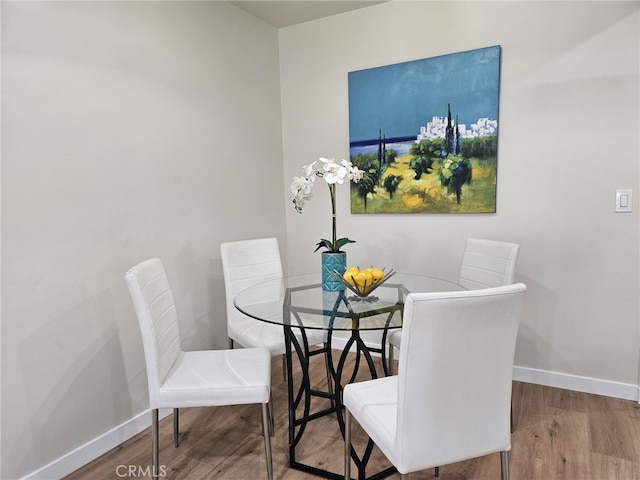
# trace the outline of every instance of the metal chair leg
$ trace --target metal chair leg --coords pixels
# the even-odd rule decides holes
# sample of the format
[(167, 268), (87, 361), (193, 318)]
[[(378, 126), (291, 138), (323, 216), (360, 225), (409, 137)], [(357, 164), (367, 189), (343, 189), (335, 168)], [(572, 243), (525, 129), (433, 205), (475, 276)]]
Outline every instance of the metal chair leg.
[(267, 474), (268, 480), (273, 480), (273, 472), (272, 453), (270, 437), (270, 432), (269, 434), (271, 419), (270, 421), (269, 402), (262, 404), (262, 425), (267, 466)]
[(500, 451), (501, 459), (501, 479), (504, 480), (509, 480), (509, 470), (508, 451), (502, 451), (501, 453)]
[(274, 417), (274, 409), (272, 396), (270, 393), (270, 397), (268, 405), (269, 409), (269, 428), (270, 426), (269, 433), (272, 438), (274, 435), (275, 430)]
[(390, 343), (389, 342), (388, 355), (388, 369), (390, 373), (390, 375), (393, 375), (394, 369), (394, 353), (395, 347)]
[(152, 479), (159, 479), (159, 427), (158, 409), (151, 409), (151, 425), (152, 447)]
[(510, 417), (510, 432), (513, 433), (514, 431), (513, 414), (513, 406), (511, 406)]
[(351, 454), (351, 428), (352, 418), (349, 411), (346, 407), (344, 410), (345, 416), (345, 431), (344, 440), (345, 444), (344, 459), (344, 480), (350, 480)]
[(176, 448), (179, 447), (179, 409), (174, 407), (173, 412), (173, 418), (174, 440), (174, 445)]
[(437, 465), (434, 469), (434, 475), (435, 477), (439, 477), (440, 475), (440, 467), (438, 466)]

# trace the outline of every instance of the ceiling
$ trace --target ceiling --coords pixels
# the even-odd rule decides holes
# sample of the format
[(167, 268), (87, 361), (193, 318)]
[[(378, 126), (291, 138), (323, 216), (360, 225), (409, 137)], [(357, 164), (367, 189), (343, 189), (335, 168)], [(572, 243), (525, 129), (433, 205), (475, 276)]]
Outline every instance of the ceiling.
[(378, 1), (367, 1), (363, 0), (347, 1), (337, 1), (333, 0), (315, 1), (298, 0), (282, 1), (258, 1), (242, 0), (229, 2), (239, 8), (259, 18), (272, 26), (279, 28), (309, 21), (381, 3), (388, 0)]

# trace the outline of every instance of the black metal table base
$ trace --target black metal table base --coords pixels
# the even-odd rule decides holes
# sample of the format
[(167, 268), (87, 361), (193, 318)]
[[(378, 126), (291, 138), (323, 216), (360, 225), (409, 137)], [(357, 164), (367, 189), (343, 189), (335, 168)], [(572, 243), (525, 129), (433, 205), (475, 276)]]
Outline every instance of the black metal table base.
[[(385, 363), (383, 349), (373, 349), (368, 347), (361, 338), (359, 330), (351, 330), (351, 336), (342, 350), (338, 362), (334, 365), (332, 353), (332, 330), (327, 330), (327, 340), (324, 346), (316, 349), (310, 350), (304, 329), (285, 325), (285, 334), (287, 338), (287, 346), (286, 357), (288, 381), (289, 417), (289, 467), (329, 479), (342, 480), (344, 475), (298, 461), (296, 457), (296, 449), (310, 421), (329, 415), (335, 415), (343, 438), (345, 430), (342, 401), (343, 386), (355, 380), (361, 365), (365, 364), (372, 379), (377, 377), (377, 372), (371, 355), (371, 351), (382, 353), (384, 367)], [(352, 447), (351, 456), (357, 470), (357, 480), (376, 480), (388, 477), (397, 471), (393, 466), (367, 476), (367, 466), (375, 444), (369, 438), (363, 454), (359, 455)], [(310, 359), (317, 355), (323, 355), (327, 372), (327, 391), (311, 388), (311, 381), (309, 373)], [(330, 400), (330, 407), (315, 412), (311, 411), (311, 397), (320, 397)], [(345, 366), (351, 347), (355, 347), (356, 357), (353, 372), (345, 372)], [(294, 385), (293, 359), (294, 354), (300, 364), (301, 378), (299, 385)], [(300, 330), (302, 341), (294, 334), (293, 329)], [(297, 419), (297, 411), (302, 408), (302, 414)], [(349, 377), (344, 383), (343, 376)], [(343, 447), (339, 453), (345, 452)]]

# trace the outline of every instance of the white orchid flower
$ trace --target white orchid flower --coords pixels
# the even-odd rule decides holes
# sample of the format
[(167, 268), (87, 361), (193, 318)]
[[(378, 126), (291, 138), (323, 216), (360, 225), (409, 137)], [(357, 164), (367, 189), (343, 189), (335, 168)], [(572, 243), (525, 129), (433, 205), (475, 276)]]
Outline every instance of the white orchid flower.
[(362, 179), (364, 172), (360, 170), (349, 161), (342, 159), (342, 165), (346, 168), (348, 179), (356, 183)]
[(333, 158), (329, 159), (322, 157), (321, 156), (320, 161), (324, 163), (323, 164), (322, 169), (326, 172), (328, 172), (336, 170), (339, 166)]
[(290, 188), (293, 195), (299, 195), (297, 194), (308, 195), (311, 193), (311, 189), (313, 185), (313, 181), (305, 177), (293, 177), (293, 181)]
[(306, 197), (302, 197), (295, 195), (297, 196), (292, 196), (292, 200), (294, 204), (295, 208), (297, 212), (302, 213), (302, 210), (304, 206), (306, 199), (306, 198), (310, 198), (310, 196)]
[(324, 176), (325, 181), (329, 184), (333, 184), (337, 183), (343, 185), (345, 177), (347, 177), (347, 170), (343, 167), (338, 167), (338, 168), (328, 171)]
[(304, 176), (311, 180), (312, 181), (314, 181), (317, 173), (317, 170), (315, 166), (317, 162), (318, 161), (314, 161), (313, 163), (306, 165), (303, 166)]
[(336, 184), (334, 183), (342, 184), (344, 181), (344, 179), (347, 175), (347, 170), (345, 166), (340, 165), (336, 163), (334, 159), (328, 159), (322, 158), (320, 159), (324, 164), (323, 169), (325, 172), (323, 176), (325, 180), (328, 184)]

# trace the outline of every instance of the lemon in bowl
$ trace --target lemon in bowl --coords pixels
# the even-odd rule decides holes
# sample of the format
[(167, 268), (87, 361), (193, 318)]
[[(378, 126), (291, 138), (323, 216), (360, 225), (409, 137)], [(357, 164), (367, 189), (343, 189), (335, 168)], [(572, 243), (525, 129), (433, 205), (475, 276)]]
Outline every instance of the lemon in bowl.
[(382, 269), (372, 267), (370, 268), (365, 269), (370, 272), (372, 276), (372, 280), (373, 284), (379, 283), (384, 277), (384, 273)]
[(350, 267), (345, 271), (343, 275), (343, 279), (349, 284), (353, 286), (356, 286), (355, 277), (359, 272), (359, 268), (355, 266), (351, 266), (353, 267)]

